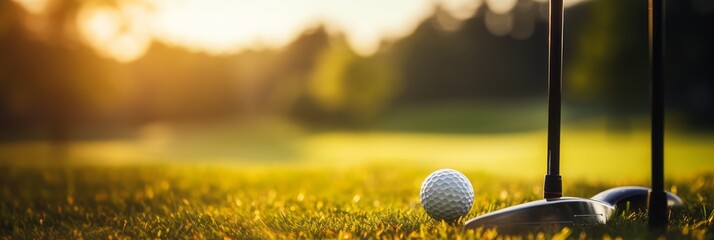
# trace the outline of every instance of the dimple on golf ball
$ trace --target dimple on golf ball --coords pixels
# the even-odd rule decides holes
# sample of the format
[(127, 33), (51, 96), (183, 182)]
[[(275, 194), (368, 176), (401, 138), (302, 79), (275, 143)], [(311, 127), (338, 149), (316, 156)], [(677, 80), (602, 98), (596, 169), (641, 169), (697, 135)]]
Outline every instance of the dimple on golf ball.
[(420, 193), (420, 199), (423, 206), (428, 215), (435, 219), (440, 220), (451, 221), (455, 220), (469, 212), (472, 206), (474, 199), (474, 193), (473, 188), (468, 178), (458, 171), (451, 169), (441, 169), (432, 173), (423, 181)]

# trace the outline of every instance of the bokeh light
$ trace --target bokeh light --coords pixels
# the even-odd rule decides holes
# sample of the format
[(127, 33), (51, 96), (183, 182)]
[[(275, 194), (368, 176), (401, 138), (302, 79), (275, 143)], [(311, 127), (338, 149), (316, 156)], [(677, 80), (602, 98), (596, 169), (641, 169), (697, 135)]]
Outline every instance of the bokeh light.
[(518, 0), (486, 0), (486, 2), (490, 10), (495, 13), (500, 14), (505, 14), (509, 12), (515, 7), (518, 2)]
[(119, 9), (93, 5), (83, 7), (77, 17), (77, 21), (82, 36), (88, 44), (102, 55), (113, 58), (120, 62), (129, 62), (139, 58), (147, 51), (152, 41), (151, 30), (151, 24), (147, 25), (148, 13), (146, 9), (136, 5), (124, 4), (117, 8)]

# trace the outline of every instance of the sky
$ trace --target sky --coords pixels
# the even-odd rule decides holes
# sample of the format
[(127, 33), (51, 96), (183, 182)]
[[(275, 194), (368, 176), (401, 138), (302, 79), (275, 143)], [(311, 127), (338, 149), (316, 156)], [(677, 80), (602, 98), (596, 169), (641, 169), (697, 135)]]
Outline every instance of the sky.
[[(153, 41), (211, 54), (228, 54), (248, 50), (277, 49), (286, 45), (298, 37), (307, 29), (323, 26), (333, 35), (344, 35), (349, 44), (358, 54), (369, 55), (378, 51), (381, 41), (402, 38), (412, 33), (420, 22), (432, 14), (435, 6), (439, 6), (461, 21), (471, 17), (475, 9), (484, 3), (494, 14), (506, 14), (516, 5), (517, 0), (302, 0), (150, 0), (138, 1), (118, 1), (118, 6), (108, 6), (89, 1), (80, 9), (76, 21), (78, 31), (85, 42), (103, 56), (122, 62), (131, 62), (143, 56)], [(53, 0), (14, 0), (26, 8), (30, 12), (40, 16)], [(566, 4), (571, 5), (582, 0), (569, 0)], [(542, 3), (547, 0), (535, 0)]]

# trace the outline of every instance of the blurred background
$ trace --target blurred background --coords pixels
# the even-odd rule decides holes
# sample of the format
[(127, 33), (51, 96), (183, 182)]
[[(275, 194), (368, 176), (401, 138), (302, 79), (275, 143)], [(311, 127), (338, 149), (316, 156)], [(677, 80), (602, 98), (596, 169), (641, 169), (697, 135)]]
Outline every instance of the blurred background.
[[(344, 166), (374, 162), (401, 162), (435, 167), (469, 168), (513, 176), (541, 178), (545, 170), (548, 2), (544, 0), (389, 0), (338, 1), (318, 0), (296, 1), (161, 0), (13, 0), (0, 2), (0, 160), (4, 164), (122, 164), (146, 162)], [(647, 0), (566, 1), (564, 66), (563, 175), (595, 180), (608, 176), (632, 180), (647, 179), (649, 172), (649, 102)], [(666, 38), (667, 176), (682, 177), (701, 172), (714, 172), (714, 27), (714, 1), (706, 0), (667, 1)]]

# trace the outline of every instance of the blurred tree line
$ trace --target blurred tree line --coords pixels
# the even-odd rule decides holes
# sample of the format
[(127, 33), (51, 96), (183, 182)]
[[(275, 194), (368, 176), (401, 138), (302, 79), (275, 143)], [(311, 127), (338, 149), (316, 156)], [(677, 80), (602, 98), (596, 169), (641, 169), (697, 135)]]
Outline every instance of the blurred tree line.
[[(597, 0), (568, 9), (566, 24), (564, 89), (568, 99), (577, 106), (603, 109), (610, 120), (610, 125), (616, 128), (628, 128), (628, 121), (621, 121), (629, 117), (650, 113), (650, 85), (648, 59), (648, 1), (629, 1)], [(714, 127), (714, 56), (714, 29), (711, 25), (714, 20), (714, 1), (699, 0), (683, 1), (671, 1), (666, 1), (665, 77), (666, 101), (669, 116), (676, 115), (683, 126), (695, 129)]]
[[(343, 37), (330, 35), (321, 27), (310, 29), (288, 46), (278, 50), (252, 51), (216, 56), (154, 42), (144, 57), (129, 63), (120, 63), (101, 57), (82, 43), (72, 25), (82, 1), (55, 1), (49, 10), (48, 19), (38, 20), (10, 1), (0, 1), (0, 129), (4, 139), (47, 137), (59, 140), (69, 138), (74, 128), (120, 129), (160, 120), (175, 121), (264, 116), (285, 116), (302, 121), (308, 126), (366, 127), (383, 112), (426, 103), (457, 101), (545, 101), (547, 67), (547, 3), (521, 0), (509, 14), (495, 14), (482, 5), (471, 19), (459, 20), (438, 8), (409, 37), (384, 44), (375, 55), (364, 57), (352, 51)], [(565, 23), (565, 86), (566, 102), (572, 109), (585, 108), (600, 109), (614, 120), (645, 114), (649, 111), (649, 85), (647, 65), (647, 1), (596, 0), (583, 3), (567, 9)], [(667, 1), (667, 104), (691, 126), (697, 128), (714, 126), (713, 28), (714, 9), (710, 0)], [(93, 131), (97, 135), (119, 133)]]

